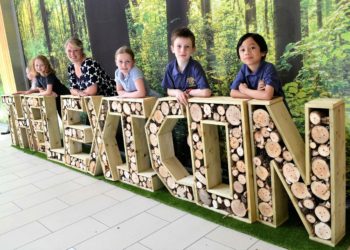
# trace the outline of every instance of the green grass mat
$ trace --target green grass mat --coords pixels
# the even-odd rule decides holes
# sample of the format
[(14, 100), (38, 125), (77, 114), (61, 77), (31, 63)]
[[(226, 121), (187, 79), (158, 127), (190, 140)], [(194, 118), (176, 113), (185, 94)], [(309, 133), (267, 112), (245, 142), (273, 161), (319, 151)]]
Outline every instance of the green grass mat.
[(290, 205), (289, 219), (282, 225), (277, 228), (273, 228), (257, 222), (252, 224), (245, 223), (223, 215), (197, 205), (193, 203), (175, 198), (170, 194), (166, 188), (161, 189), (154, 192), (150, 192), (137, 187), (120, 182), (115, 182), (107, 180), (102, 176), (97, 176), (95, 177), (54, 161), (48, 160), (44, 153), (30, 151), (29, 149), (22, 149), (14, 145), (14, 147), (26, 153), (37, 156), (62, 166), (89, 176), (99, 179), (121, 188), (125, 189), (142, 196), (153, 199), (162, 203), (200, 217), (218, 224), (250, 235), (257, 238), (288, 249), (302, 250), (305, 249), (313, 250), (334, 249), (350, 249), (350, 232), (349, 228), (350, 222), (350, 209), (347, 209), (346, 214), (346, 226), (347, 224), (346, 234), (340, 243), (335, 247), (330, 247), (313, 241), (308, 238), (308, 234), (297, 214), (293, 207)]

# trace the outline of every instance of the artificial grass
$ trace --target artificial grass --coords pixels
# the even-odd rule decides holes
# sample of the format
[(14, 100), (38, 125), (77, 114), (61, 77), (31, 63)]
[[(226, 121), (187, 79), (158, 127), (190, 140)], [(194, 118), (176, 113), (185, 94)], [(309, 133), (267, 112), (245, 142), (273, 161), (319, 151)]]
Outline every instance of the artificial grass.
[[(350, 249), (350, 230), (348, 226), (346, 229), (346, 234), (336, 247), (332, 247), (313, 241), (308, 238), (308, 234), (297, 214), (293, 207), (290, 205), (289, 214), (289, 219), (282, 225), (277, 228), (273, 228), (257, 222), (252, 224), (246, 223), (213, 211), (197, 205), (194, 203), (176, 198), (170, 194), (165, 187), (154, 192), (147, 191), (137, 187), (120, 182), (115, 182), (107, 180), (102, 176), (91, 176), (97, 179), (102, 180), (116, 186), (127, 190), (142, 196), (153, 199), (164, 204), (171, 206), (213, 222), (220, 225), (248, 234), (257, 238), (288, 249), (303, 250), (307, 250), (340, 249)], [(48, 160), (45, 153), (32, 151), (28, 149), (23, 149), (17, 146), (12, 146), (26, 153), (40, 157), (49, 161), (89, 176), (91, 175), (69, 167), (59, 162)], [(346, 214), (346, 225), (350, 225), (350, 209), (347, 209)]]

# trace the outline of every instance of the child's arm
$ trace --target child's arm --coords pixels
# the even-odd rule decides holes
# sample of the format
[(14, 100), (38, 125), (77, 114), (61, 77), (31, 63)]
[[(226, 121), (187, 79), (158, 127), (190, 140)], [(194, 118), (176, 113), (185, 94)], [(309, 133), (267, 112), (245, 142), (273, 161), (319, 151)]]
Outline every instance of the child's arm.
[(204, 88), (206, 89), (189, 89), (187, 92), (189, 96), (198, 97), (210, 97), (212, 93), (210, 89), (208, 88)]
[(47, 84), (47, 88), (46, 90), (42, 89), (39, 89), (40, 94), (38, 95), (47, 96), (57, 96), (57, 95), (53, 90), (53, 84)]
[(123, 97), (138, 98), (142, 98), (146, 96), (146, 91), (144, 82), (143, 78), (139, 78), (135, 80), (135, 86), (137, 90), (132, 92), (130, 92), (124, 91), (124, 90), (121, 84), (117, 83), (117, 91), (119, 96)]
[(249, 89), (247, 85), (243, 83), (239, 85), (239, 92), (251, 98), (263, 100), (270, 100), (273, 98), (274, 94), (274, 88), (270, 85), (266, 85), (265, 88), (261, 88), (257, 90)]
[(188, 100), (189, 96), (186, 92), (181, 91), (183, 90), (177, 89), (167, 89), (167, 93), (169, 96), (173, 96), (176, 97), (178, 102), (184, 105), (187, 105), (188, 103), (187, 98)]
[(236, 98), (251, 99), (251, 97), (247, 96), (249, 95), (244, 94), (238, 90), (234, 89), (231, 89), (230, 94), (231, 97)]

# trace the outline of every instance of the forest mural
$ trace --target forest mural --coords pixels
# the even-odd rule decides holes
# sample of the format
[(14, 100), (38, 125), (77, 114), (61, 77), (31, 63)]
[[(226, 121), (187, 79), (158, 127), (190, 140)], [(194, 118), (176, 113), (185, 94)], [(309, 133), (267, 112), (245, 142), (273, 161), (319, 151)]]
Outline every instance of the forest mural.
[[(116, 19), (126, 18), (128, 34), (120, 34), (128, 36), (131, 48), (135, 51), (137, 64), (143, 71), (147, 80), (153, 88), (161, 92), (160, 85), (167, 62), (172, 57), (168, 44), (170, 33), (175, 27), (187, 25), (195, 32), (197, 49), (194, 58), (200, 61), (207, 73), (214, 95), (221, 96), (229, 96), (229, 86), (238, 71), (240, 64), (235, 51), (236, 44), (240, 36), (247, 32), (257, 32), (264, 36), (268, 44), (269, 49), (267, 60), (275, 64), (279, 70), (291, 112), (300, 132), (304, 134), (304, 103), (318, 97), (340, 97), (345, 98), (348, 118), (350, 113), (350, 2), (346, 0), (179, 0), (132, 0), (128, 1), (120, 0), (125, 12), (125, 16), (115, 16)], [(91, 55), (89, 38), (95, 35), (89, 33), (88, 23), (89, 17), (85, 11), (87, 5), (93, 1), (53, 0), (15, 0), (16, 9), (24, 53), (27, 61), (39, 53), (49, 57), (63, 83), (67, 83), (66, 67), (68, 63), (63, 46), (66, 39), (74, 34), (83, 40), (88, 55)], [(347, 155), (350, 156), (349, 135), (347, 136)], [(350, 181), (350, 162), (348, 158), (348, 184)], [(112, 52), (106, 62), (101, 61), (102, 65), (115, 57)], [(114, 31), (106, 30), (106, 40), (109, 33)], [(350, 124), (347, 120), (348, 133), (350, 128)], [(350, 186), (348, 185), (348, 195), (350, 192)]]

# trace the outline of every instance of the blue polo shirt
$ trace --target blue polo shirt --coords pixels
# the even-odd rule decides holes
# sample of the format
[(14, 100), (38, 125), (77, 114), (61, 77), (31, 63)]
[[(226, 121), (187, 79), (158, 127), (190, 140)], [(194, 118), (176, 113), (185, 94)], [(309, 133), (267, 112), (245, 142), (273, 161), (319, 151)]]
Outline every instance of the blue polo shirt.
[(274, 89), (274, 96), (280, 96), (284, 97), (284, 93), (282, 87), (282, 85), (278, 77), (277, 71), (274, 66), (274, 65), (270, 63), (265, 61), (261, 61), (260, 65), (257, 71), (253, 73), (249, 70), (248, 66), (244, 64), (240, 69), (235, 79), (231, 84), (230, 89), (238, 89), (240, 83), (246, 83), (249, 89), (257, 89), (259, 80), (263, 80), (266, 85), (271, 85)]
[(162, 82), (162, 89), (179, 89), (183, 91), (187, 89), (203, 89), (210, 88), (204, 71), (200, 63), (190, 57), (190, 59), (182, 74), (178, 69), (177, 63), (176, 59), (172, 61), (167, 65), (165, 75)]

